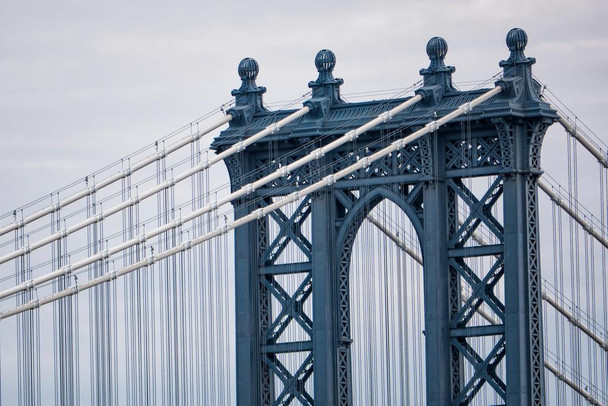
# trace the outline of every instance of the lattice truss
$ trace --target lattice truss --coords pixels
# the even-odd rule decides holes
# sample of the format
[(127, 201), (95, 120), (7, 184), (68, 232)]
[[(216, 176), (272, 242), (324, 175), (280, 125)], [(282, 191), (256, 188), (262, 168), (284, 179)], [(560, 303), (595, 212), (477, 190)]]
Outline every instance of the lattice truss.
[[(313, 337), (312, 300), (312, 249), (310, 221), (314, 196), (306, 196), (296, 203), (274, 211), (266, 218), (259, 219), (257, 225), (257, 251), (260, 281), (259, 286), (261, 377), (261, 390), (262, 404), (290, 404), (295, 398), (304, 405), (312, 404), (314, 395), (311, 376), (314, 370), (312, 348)], [(336, 233), (356, 202), (373, 184), (388, 183), (391, 179), (420, 178), (422, 165), (418, 144), (414, 143), (398, 153), (393, 154), (348, 177), (332, 191), (332, 200), (336, 213), (334, 229)], [(325, 166), (321, 169), (318, 164), (310, 164), (268, 185), (268, 189), (263, 190), (268, 196), (278, 196), (295, 185), (307, 184), (319, 177), (322, 170), (336, 171), (357, 161), (365, 154), (371, 154), (381, 147), (363, 142), (371, 146), (356, 149), (346, 148), (335, 151), (325, 157)], [(347, 402), (350, 395), (350, 356), (348, 352), (349, 332), (348, 263), (340, 260), (338, 292), (340, 327), (339, 336), (343, 338), (337, 352), (340, 398)], [(365, 214), (384, 198), (379, 194), (375, 201), (366, 203), (366, 211), (360, 211), (346, 238), (346, 246), (342, 255), (349, 258), (356, 232)], [(256, 167), (272, 171), (293, 161), (294, 156), (283, 156), (278, 159), (273, 159), (264, 153), (259, 153), (255, 160)], [(422, 216), (421, 197), (422, 185), (415, 187), (393, 185), (385, 190), (415, 190), (411, 195), (416, 202), (407, 202), (418, 208), (418, 216)], [(258, 200), (258, 207), (266, 206), (274, 201), (275, 197), (266, 197)], [(351, 187), (351, 183), (363, 185), (370, 183), (364, 189)]]
[[(314, 403), (311, 393), (312, 383), (308, 381), (313, 372), (311, 305), (309, 299), (312, 293), (312, 274), (311, 270), (312, 246), (307, 222), (311, 213), (311, 196), (306, 196), (295, 204), (272, 212), (269, 216), (258, 221), (258, 254), (260, 269), (260, 340), (262, 356), (262, 396), (263, 404), (290, 404), (295, 399), (305, 405)], [(265, 207), (273, 199), (266, 199), (260, 203)]]
[[(504, 175), (483, 176), (502, 166), (509, 146), (494, 133), (472, 137), (467, 130), (468, 137), (450, 136), (442, 145), (446, 169), (451, 176), (446, 177), (448, 196), (450, 338), (453, 398), (456, 404), (469, 404), (486, 383), (500, 398), (505, 399), (504, 359), (506, 351), (504, 333), (504, 259), (503, 248), (504, 238), (502, 198)], [(312, 246), (307, 221), (310, 217), (312, 196), (308, 196), (289, 209), (274, 211), (269, 217), (258, 221), (258, 252), (260, 275), (260, 333), (262, 361), (262, 395), (264, 404), (284, 404), (296, 399), (303, 404), (311, 404), (313, 398), (311, 377), (313, 373), (312, 341), (313, 321), (309, 303), (312, 296)], [(408, 208), (411, 220), (424, 227), (423, 190), (434, 170), (431, 158), (434, 136), (429, 136), (337, 182), (332, 191), (335, 210), (337, 300), (337, 375), (339, 404), (350, 404), (353, 391), (350, 373), (350, 320), (349, 271), (352, 246), (360, 225), (373, 208), (382, 200), (388, 198)], [(380, 148), (371, 137), (362, 140), (359, 149), (340, 149), (325, 157), (326, 168), (335, 171), (347, 166)], [(265, 191), (270, 195), (298, 183), (306, 184), (315, 178), (319, 169), (309, 164), (287, 178), (272, 184)], [(257, 156), (256, 164), (277, 168), (288, 163), (287, 158), (274, 160)], [(260, 202), (260, 207), (270, 204), (274, 200), (268, 197)], [(454, 175), (471, 173), (469, 179)]]
[[(500, 207), (502, 192), (502, 175), (494, 178), (480, 198), (460, 179), (448, 179), (448, 206), (449, 238), (448, 245), (449, 267), (449, 287), (451, 366), (453, 377), (453, 404), (469, 404), (486, 383), (504, 400), (506, 397), (506, 386), (499, 367), (506, 353), (504, 334), (505, 308), (500, 296), (503, 292), (497, 292), (504, 272), (504, 229), (502, 224), (497, 218), (497, 214), (502, 212)], [(481, 309), (486, 319), (478, 316)], [(483, 246), (480, 241), (491, 241)]]

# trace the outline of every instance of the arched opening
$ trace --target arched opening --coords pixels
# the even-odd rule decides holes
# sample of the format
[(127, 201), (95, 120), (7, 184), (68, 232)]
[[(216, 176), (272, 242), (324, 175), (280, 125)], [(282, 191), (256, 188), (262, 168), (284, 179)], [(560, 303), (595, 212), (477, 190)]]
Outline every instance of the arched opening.
[(415, 226), (403, 209), (405, 205), (401, 200), (399, 205), (388, 199), (372, 198), (370, 203), (360, 209), (360, 225), (352, 242), (349, 266), (350, 328), (350, 355), (352, 376), (352, 399), (354, 405), (407, 404), (425, 404), (425, 394), (424, 303), (423, 290), (422, 254)]

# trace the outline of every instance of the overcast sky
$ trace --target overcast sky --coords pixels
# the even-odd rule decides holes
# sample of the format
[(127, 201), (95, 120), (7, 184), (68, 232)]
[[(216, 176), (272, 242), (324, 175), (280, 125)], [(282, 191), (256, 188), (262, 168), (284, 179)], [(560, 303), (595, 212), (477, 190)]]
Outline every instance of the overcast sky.
[(419, 79), (418, 70), (429, 65), (424, 46), (431, 36), (443, 36), (450, 45), (446, 63), (456, 66), (455, 81), (487, 79), (499, 71), (498, 62), (508, 56), (504, 37), (511, 27), (523, 27), (530, 37), (526, 55), (538, 58), (533, 71), (600, 135), (607, 126), (608, 31), (605, 19), (608, 14), (608, 4), (605, 0), (427, 1), (269, 1), (224, 1), (159, 2), (3, 1), (0, 6), (0, 182), (2, 214), (84, 176), (161, 137), (229, 100), (231, 90), (240, 84), (236, 69), (243, 56), (255, 57), (261, 66), (258, 84), (268, 87), (265, 101), (293, 100), (307, 91), (307, 82), (315, 79), (314, 56), (322, 48), (330, 48), (337, 54), (336, 76), (345, 79), (344, 93), (406, 87)]
[[(420, 80), (419, 70), (428, 66), (425, 44), (432, 36), (444, 36), (450, 48), (445, 62), (456, 67), (455, 82), (487, 79), (500, 71), (499, 61), (509, 56), (504, 37), (511, 27), (526, 29), (529, 39), (526, 55), (538, 59), (533, 72), (606, 142), (608, 142), (608, 52), (608, 0), (456, 0), (432, 1), (388, 0), (310, 1), (133, 1), (60, 1), (2, 0), (0, 4), (0, 216), (79, 179), (151, 143), (230, 100), (230, 91), (241, 86), (236, 67), (243, 57), (254, 57), (261, 65), (257, 85), (266, 86), (265, 102), (293, 100), (308, 91), (307, 83), (317, 77), (313, 58), (319, 49), (331, 48), (338, 58), (334, 76), (344, 78), (343, 93), (350, 93), (407, 87)], [(561, 157), (545, 153), (542, 166), (567, 166)], [(562, 131), (554, 125), (549, 135), (559, 136)], [(544, 144), (553, 142), (549, 136)]]

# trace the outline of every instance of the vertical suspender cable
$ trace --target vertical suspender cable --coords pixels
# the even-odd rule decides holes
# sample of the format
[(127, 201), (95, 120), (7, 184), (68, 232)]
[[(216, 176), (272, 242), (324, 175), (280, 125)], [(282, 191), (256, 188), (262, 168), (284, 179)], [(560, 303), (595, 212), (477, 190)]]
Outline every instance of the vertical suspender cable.
[[(573, 302), (576, 306), (580, 303), (579, 279), (578, 275), (579, 263), (578, 229), (572, 218), (569, 218), (569, 222), (570, 250), (569, 254), (570, 258), (570, 278)], [(569, 206), (578, 216), (578, 206), (574, 204), (576, 191), (576, 145), (571, 136), (567, 136), (568, 168), (568, 182)], [(577, 333), (576, 329), (570, 326), (569, 333), (571, 340), (570, 352), (569, 357), (575, 370), (580, 371), (580, 338)], [(575, 383), (580, 387), (580, 382), (575, 376)], [(572, 401), (576, 402), (576, 394), (573, 393)]]
[[(553, 236), (553, 255), (554, 277), (554, 286), (559, 290), (563, 289), (563, 281), (562, 252), (560, 248), (562, 243), (561, 222), (561, 213), (557, 208), (556, 203), (552, 201), (552, 214)], [(559, 313), (555, 311), (555, 322), (554, 326), (557, 330), (555, 335), (556, 339), (557, 354), (564, 358), (565, 347), (563, 329), (563, 318), (559, 317)], [(557, 386), (556, 401), (560, 404), (562, 391), (560, 380), (556, 385)], [(558, 223), (558, 215), (560, 220)]]
[(558, 121), (570, 135), (578, 141), (583, 147), (593, 155), (604, 168), (608, 168), (608, 154), (604, 153), (596, 148), (588, 139), (579, 132), (575, 125), (573, 125), (566, 119), (562, 117), (559, 117)]
[[(124, 294), (125, 308), (123, 321), (124, 323), (124, 338), (125, 342), (123, 343), (125, 354), (124, 358), (125, 362), (125, 375), (126, 405), (129, 406), (131, 405), (132, 392), (130, 384), (130, 375), (133, 373), (129, 359), (129, 354), (132, 348), (129, 342), (129, 338), (131, 335), (131, 330), (130, 315), (132, 311), (132, 304), (133, 296), (129, 291), (130, 282), (134, 277), (134, 275), (130, 275), (125, 278), (123, 286), (124, 288)], [(129, 237), (128, 217), (130, 213), (127, 209), (121, 211), (122, 228), (122, 241), (126, 241)], [(129, 176), (121, 180), (121, 196), (123, 201), (129, 198), (128, 191)], [(129, 249), (123, 257), (123, 266), (127, 266), (131, 259), (132, 249)]]
[[(304, 107), (257, 133), (235, 144), (198, 166), (191, 168), (168, 181), (165, 175), (163, 183), (144, 192), (135, 200), (120, 203), (100, 213), (102, 219), (120, 211), (126, 207), (133, 205), (136, 201), (145, 199), (154, 195), (161, 190), (166, 190), (175, 184), (189, 178), (195, 173), (205, 170), (224, 159), (237, 153), (265, 137), (278, 131), (284, 126), (305, 115), (310, 111), (310, 107)], [(69, 235), (97, 221), (96, 217), (90, 217), (64, 230), (28, 245), (28, 251), (32, 251), (60, 238), (64, 235)], [(77, 194), (78, 199), (94, 194), (98, 189), (125, 177), (132, 172), (134, 168), (129, 168), (107, 179)], [(154, 161), (158, 162), (163, 161), (163, 165), (166, 171), (165, 159), (169, 150), (163, 147), (161, 151), (146, 160), (146, 166)], [(39, 218), (51, 212), (65, 204), (61, 202), (56, 205), (30, 216), (20, 223), (26, 224), (34, 218)], [(0, 264), (20, 256), (24, 252), (16, 251), (0, 257)], [(4, 228), (11, 229), (17, 226), (13, 224)]]
[[(160, 329), (161, 377), (162, 399), (162, 404), (170, 404), (169, 393), (170, 386), (169, 381), (170, 372), (169, 369), (169, 364), (167, 360), (167, 336), (169, 329), (168, 321), (167, 317), (168, 287), (169, 282), (166, 277), (164, 261), (158, 262), (159, 278), (160, 314), (159, 313)], [(159, 191), (156, 195), (156, 201), (157, 225), (162, 224), (162, 193)], [(161, 173), (160, 162), (156, 163), (156, 172), (157, 184), (161, 184)], [(162, 249), (160, 238), (156, 247), (159, 253)], [(151, 253), (150, 255), (153, 259), (153, 254), (154, 247), (151, 247)]]
[[(608, 329), (608, 250), (602, 248), (601, 267), (602, 279), (601, 310), (603, 314), (603, 326)], [(600, 177), (600, 210), (601, 208), (600, 218), (602, 224), (608, 224), (608, 189), (607, 185), (608, 179), (608, 168), (599, 167)], [(600, 364), (601, 366), (600, 375), (604, 377), (608, 376), (608, 353), (606, 353), (601, 355), (602, 362)], [(601, 389), (603, 393), (608, 393), (608, 380), (604, 378), (601, 382)], [(608, 241), (608, 230), (604, 229), (603, 232), (603, 237)], [(608, 337), (605, 338), (608, 342)]]
[[(93, 371), (95, 363), (94, 346), (94, 338), (95, 334), (94, 330), (95, 322), (92, 312), (92, 308), (94, 301), (93, 297), (95, 292), (94, 290), (88, 293), (88, 308), (89, 346), (88, 350), (89, 354), (89, 384), (91, 389), (90, 392), (90, 404), (95, 405), (94, 399), (95, 399), (94, 395), (96, 391), (96, 382)], [(92, 230), (95, 225), (87, 226), (87, 255), (92, 255)], [(86, 201), (87, 213), (87, 217), (91, 216), (92, 212), (92, 196), (87, 196)], [(92, 273), (92, 265), (87, 266), (89, 279), (95, 276)]]
[[(61, 378), (61, 370), (60, 349), (61, 347), (59, 329), (59, 320), (60, 316), (59, 311), (59, 304), (64, 301), (61, 300), (53, 304), (53, 350), (54, 372), (53, 376), (54, 380), (55, 396), (55, 403), (58, 404), (62, 401), (62, 388), (63, 382)], [(53, 288), (53, 292), (57, 292), (63, 290), (63, 287), (60, 285), (61, 277), (52, 283)], [(56, 263), (55, 249), (56, 243), (51, 244), (51, 262), (53, 266), (57, 266)], [(53, 212), (50, 217), (50, 232), (53, 233), (55, 224), (55, 215)]]
[[(303, 157), (252, 183), (246, 185), (240, 189), (217, 201), (185, 216), (181, 221), (188, 221), (193, 219), (220, 206), (231, 202), (254, 191), (272, 181), (285, 176), (290, 172), (321, 157), (326, 153), (342, 145), (355, 140), (359, 135), (379, 124), (389, 121), (396, 114), (415, 104), (421, 100), (422, 96), (417, 95), (388, 111), (381, 114), (376, 118), (339, 138)], [(236, 144), (209, 160), (209, 164), (216, 161), (221, 157), (229, 156), (254, 142), (254, 140), (269, 134), (306, 113), (309, 109), (305, 107), (295, 113), (242, 142)], [(198, 171), (188, 170), (170, 181), (164, 180), (163, 184), (144, 192), (143, 196), (151, 195), (153, 192), (158, 193), (181, 179), (186, 179)], [(65, 267), (31, 281), (33, 286), (46, 282), (66, 272)], [(24, 282), (10, 289), (0, 292), (0, 299), (28, 288), (30, 284)], [(138, 242), (139, 237), (111, 249), (106, 253), (109, 255), (134, 245)], [(165, 223), (146, 235), (146, 239), (153, 237), (168, 230), (163, 227), (173, 228), (177, 226)], [(455, 113), (459, 116), (470, 103), (462, 105), (459, 112), (453, 112), (437, 121), (453, 118)], [(75, 270), (89, 263), (93, 258), (88, 258), (76, 264), (72, 264), (71, 269)], [(120, 204), (100, 214), (102, 219), (110, 213), (124, 207)], [(21, 254), (17, 251), (1, 258), (10, 259)], [(92, 217), (80, 223), (88, 225), (92, 224)], [(76, 224), (72, 228), (77, 230), (80, 224)]]
[[(83, 198), (92, 196), (97, 191), (119, 180), (132, 173), (137, 171), (158, 160), (160, 156), (156, 154), (143, 159), (124, 171), (115, 174), (97, 183), (93, 182), (92, 187), (85, 189), (58, 202), (58, 205), (51, 205), (46, 208), (21, 219), (21, 220), (0, 228), (0, 236), (20, 228), (57, 210)], [(232, 120), (232, 115), (228, 114), (220, 120), (205, 129), (194, 137), (192, 136), (187, 137), (168, 147), (163, 154), (169, 154), (197, 139), (211, 132)]]
[[(274, 210), (297, 200), (301, 197), (310, 194), (330, 185), (356, 171), (364, 170), (372, 163), (394, 152), (399, 150), (446, 123), (463, 114), (468, 113), (472, 109), (502, 91), (500, 85), (484, 93), (473, 100), (462, 105), (450, 113), (436, 120), (429, 123), (423, 128), (403, 138), (393, 142), (387, 147), (377, 151), (371, 155), (362, 159), (351, 165), (312, 184), (283, 197), (277, 201), (216, 229), (206, 234), (174, 248), (159, 253), (155, 256), (155, 260), (161, 260), (168, 257), (193, 245), (197, 245), (223, 234), (266, 215)], [(91, 280), (81, 285), (80, 289), (85, 290), (103, 283), (110, 278), (124, 275), (148, 265), (150, 261), (141, 261), (128, 267)], [(70, 292), (59, 293), (42, 299), (34, 303), (25, 305), (29, 309), (57, 300), (60, 296), (72, 294), (71, 289)], [(16, 308), (0, 313), (0, 318), (4, 318), (22, 311), (26, 308)]]
[[(190, 263), (189, 268), (193, 276), (193, 310), (192, 320), (194, 331), (192, 332), (193, 336), (193, 340), (200, 344), (193, 347), (194, 351), (192, 355), (195, 362), (194, 381), (197, 384), (193, 385), (196, 396), (193, 398), (196, 404), (201, 404), (201, 392), (202, 388), (201, 379), (201, 362), (200, 358), (201, 354), (200, 335), (200, 318), (199, 314), (201, 305), (199, 282), (199, 278), (201, 274), (201, 270), (196, 263), (196, 257), (199, 247), (194, 247), (188, 251)], [(192, 211), (196, 210), (200, 204), (200, 199), (204, 198), (202, 189), (199, 193), (198, 188), (202, 174), (198, 173), (191, 177), (191, 207)], [(200, 161), (200, 143), (198, 142), (191, 144), (190, 159), (190, 163), (192, 167)], [(192, 233), (192, 237), (198, 236), (198, 225), (202, 219), (198, 218), (193, 221)]]

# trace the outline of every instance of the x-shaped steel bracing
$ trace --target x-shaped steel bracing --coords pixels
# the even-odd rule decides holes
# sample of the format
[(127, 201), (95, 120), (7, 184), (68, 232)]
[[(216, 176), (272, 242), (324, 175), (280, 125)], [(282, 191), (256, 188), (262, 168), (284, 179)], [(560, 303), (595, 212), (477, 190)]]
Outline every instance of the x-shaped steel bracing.
[[(313, 399), (305, 389), (305, 383), (313, 374), (313, 358), (312, 350), (293, 375), (278, 358), (278, 353), (293, 353), (302, 352), (307, 343), (309, 348), (312, 338), (313, 323), (304, 310), (305, 301), (312, 295), (312, 272), (308, 272), (294, 293), (290, 295), (282, 285), (276, 274), (266, 274), (261, 276), (261, 283), (264, 287), (278, 302), (280, 309), (277, 316), (273, 318), (267, 326), (263, 327), (261, 333), (263, 345), (266, 349), (263, 359), (266, 365), (283, 384), (283, 389), (273, 402), (272, 405), (287, 405), (297, 398), (303, 405), (313, 405)], [(311, 197), (307, 196), (299, 203), (291, 216), (287, 216), (282, 210), (276, 210), (270, 213), (270, 217), (275, 221), (279, 229), (276, 236), (260, 254), (260, 264), (264, 266), (273, 266), (292, 241), (310, 261), (312, 257), (312, 245), (302, 232), (302, 226), (311, 213)], [(308, 336), (308, 341), (290, 342), (278, 342), (292, 321), (296, 322)]]
[[(498, 176), (488, 188), (480, 199), (460, 181), (448, 180), (448, 186), (452, 192), (453, 198), (458, 200), (468, 207), (468, 216), (459, 224), (456, 211), (453, 215), (457, 218), (451, 220), (455, 227), (448, 244), (449, 254), (449, 267), (459, 276), (459, 280), (466, 282), (470, 287), (470, 296), (462, 303), (460, 298), (451, 298), (460, 304), (458, 310), (452, 314), (450, 322), (451, 335), (450, 344), (474, 369), (474, 373), (462, 387), (454, 399), (453, 404), (469, 404), (485, 383), (489, 384), (502, 399), (506, 399), (506, 385), (496, 372), (496, 368), (505, 355), (506, 350), (504, 332), (505, 307), (501, 300), (495, 295), (494, 290), (504, 274), (504, 230), (502, 224), (492, 215), (492, 210), (502, 195), (502, 177)], [(495, 313), (502, 324), (467, 327), (477, 311), (484, 303)], [(483, 246), (476, 245), (466, 246), (482, 223), (495, 237), (499, 244)], [(482, 357), (467, 340), (472, 338), (491, 337), (499, 337), (486, 357)], [(465, 259), (472, 257), (494, 258), (487, 273), (482, 277), (468, 266)], [(461, 289), (452, 289), (454, 293)]]

